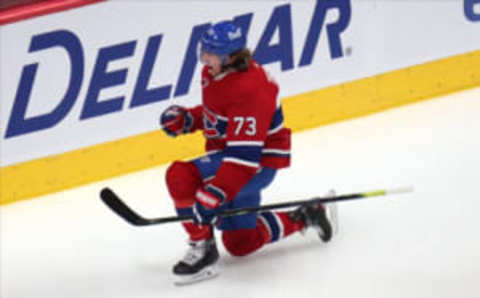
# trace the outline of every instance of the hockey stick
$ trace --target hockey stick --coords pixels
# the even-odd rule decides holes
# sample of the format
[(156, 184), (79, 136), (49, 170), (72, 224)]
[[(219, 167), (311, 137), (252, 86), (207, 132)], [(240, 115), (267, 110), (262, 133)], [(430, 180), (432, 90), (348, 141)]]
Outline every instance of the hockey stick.
[[(403, 187), (385, 190), (379, 190), (366, 192), (341, 195), (330, 197), (317, 197), (307, 200), (291, 201), (287, 202), (264, 205), (256, 207), (250, 207), (226, 210), (220, 213), (219, 216), (224, 217), (239, 215), (261, 211), (278, 209), (314, 203), (327, 203), (350, 200), (394, 194), (405, 193), (413, 191), (413, 187)], [(139, 215), (129, 207), (109, 188), (105, 188), (100, 192), (100, 196), (103, 202), (115, 213), (131, 224), (137, 226), (144, 226), (173, 222), (193, 220), (193, 216), (176, 216), (157, 218), (145, 218)]]

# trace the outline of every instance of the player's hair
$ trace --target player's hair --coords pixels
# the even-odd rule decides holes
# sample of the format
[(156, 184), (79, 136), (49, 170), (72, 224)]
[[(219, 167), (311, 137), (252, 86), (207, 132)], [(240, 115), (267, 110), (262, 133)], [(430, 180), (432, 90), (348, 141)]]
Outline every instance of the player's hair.
[(242, 72), (247, 70), (252, 59), (252, 55), (249, 49), (245, 48), (230, 54), (230, 56), (233, 61), (229, 64), (224, 66), (227, 68), (232, 68), (236, 70), (237, 71)]

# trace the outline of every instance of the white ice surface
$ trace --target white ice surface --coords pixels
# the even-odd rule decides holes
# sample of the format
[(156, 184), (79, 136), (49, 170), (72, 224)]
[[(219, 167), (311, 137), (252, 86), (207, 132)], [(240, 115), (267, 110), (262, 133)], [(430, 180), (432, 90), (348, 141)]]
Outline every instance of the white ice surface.
[(168, 216), (175, 214), (164, 184), (165, 167), (160, 167), (27, 201), (1, 207), (0, 294), (1, 298), (23, 298), (46, 297), (50, 298), (161, 297), (294, 297), (403, 298), (480, 297), (480, 88), (467, 91), (365, 117), (293, 135), (293, 166), (280, 173), (272, 186), (264, 194), (264, 203), (306, 198), (324, 193), (333, 187), (339, 194), (407, 185), (415, 186), (415, 193), (373, 198), (339, 204), (340, 232), (337, 238), (327, 245), (321, 243), (312, 231), (304, 237), (299, 234), (267, 247), (245, 258), (235, 258), (227, 255), (221, 243), (220, 276), (216, 279), (185, 287), (177, 287), (172, 284), (171, 267), (184, 254), (186, 237), (178, 223), (139, 228), (128, 225), (104, 206), (97, 196), (103, 186), (112, 187), (138, 212), (148, 217)]

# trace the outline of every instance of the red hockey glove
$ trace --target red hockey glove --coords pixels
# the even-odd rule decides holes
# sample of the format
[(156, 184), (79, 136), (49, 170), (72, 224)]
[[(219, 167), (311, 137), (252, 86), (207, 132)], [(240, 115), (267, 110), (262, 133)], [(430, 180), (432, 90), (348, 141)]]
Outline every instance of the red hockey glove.
[(219, 219), (218, 214), (225, 209), (226, 205), (224, 205), (226, 196), (222, 190), (210, 184), (206, 186), (198, 189), (195, 195), (195, 203), (193, 208), (194, 216), (194, 222), (198, 224), (208, 225), (215, 225), (219, 223)]
[(174, 137), (178, 136), (178, 135), (190, 132), (193, 124), (193, 117), (189, 110), (183, 107), (177, 105), (173, 105), (166, 109), (162, 114), (160, 120), (160, 124), (162, 128), (169, 136)]

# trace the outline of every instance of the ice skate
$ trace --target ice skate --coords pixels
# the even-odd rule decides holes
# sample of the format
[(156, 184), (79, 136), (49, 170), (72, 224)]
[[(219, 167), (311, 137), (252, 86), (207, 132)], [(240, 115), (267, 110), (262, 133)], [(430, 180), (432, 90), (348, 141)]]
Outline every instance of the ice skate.
[[(329, 242), (333, 236), (337, 233), (338, 229), (337, 214), (337, 207), (335, 203), (321, 204), (316, 203), (312, 204), (302, 205), (290, 213), (290, 217), (295, 221), (302, 221), (304, 224), (303, 234), (310, 227), (316, 231), (323, 242)], [(325, 197), (330, 197), (335, 195), (335, 193), (332, 189)]]
[(193, 283), (212, 278), (218, 275), (216, 264), (219, 258), (219, 255), (214, 238), (200, 241), (190, 241), (189, 243), (190, 247), (183, 259), (176, 264), (173, 268), (173, 272), (175, 276), (175, 281), (173, 282), (177, 285), (184, 285)]

